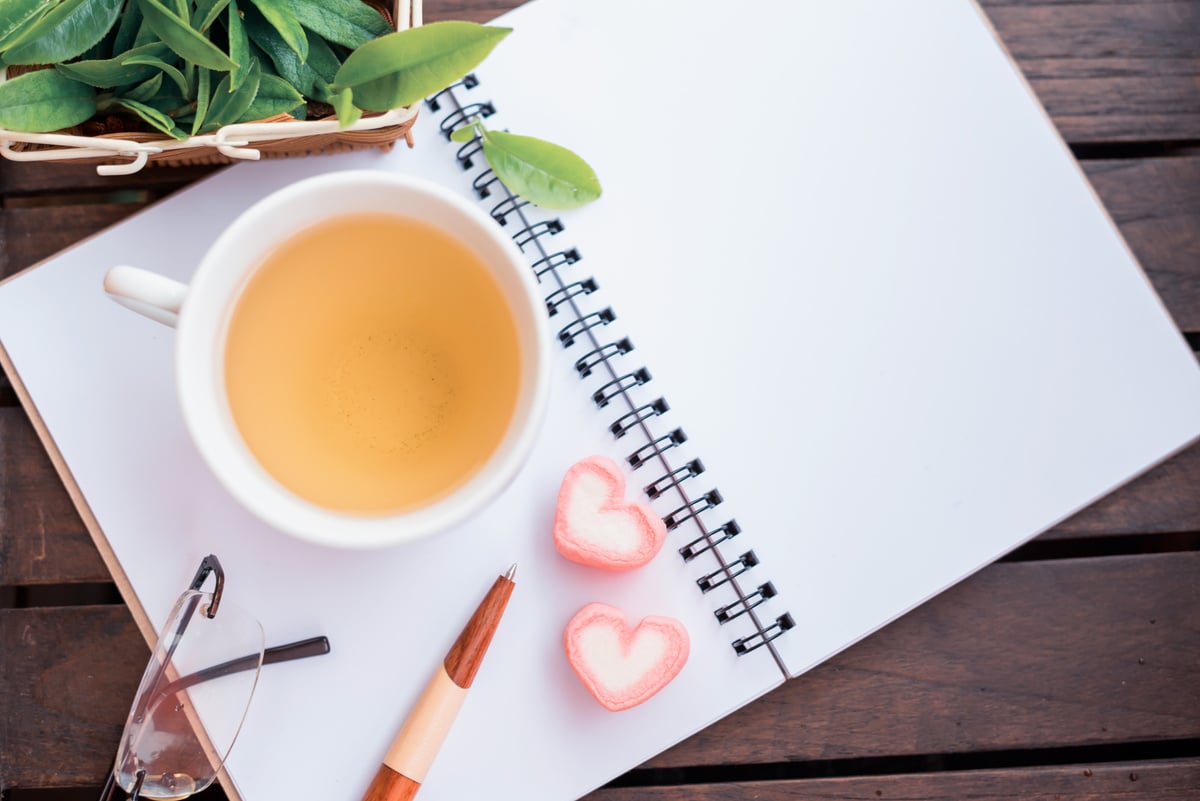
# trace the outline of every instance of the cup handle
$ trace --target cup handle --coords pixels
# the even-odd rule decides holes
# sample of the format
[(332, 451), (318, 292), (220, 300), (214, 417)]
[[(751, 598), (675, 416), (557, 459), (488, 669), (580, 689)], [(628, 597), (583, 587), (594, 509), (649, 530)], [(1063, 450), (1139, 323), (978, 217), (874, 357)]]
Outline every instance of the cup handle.
[(104, 279), (104, 290), (116, 302), (150, 319), (174, 328), (188, 288), (186, 285), (152, 272), (129, 266), (115, 266), (108, 271)]

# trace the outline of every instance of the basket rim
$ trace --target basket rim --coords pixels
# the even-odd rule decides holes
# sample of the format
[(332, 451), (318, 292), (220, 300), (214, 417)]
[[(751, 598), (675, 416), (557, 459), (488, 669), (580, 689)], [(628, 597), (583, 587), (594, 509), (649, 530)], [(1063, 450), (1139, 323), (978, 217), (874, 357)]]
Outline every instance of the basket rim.
[[(343, 129), (336, 119), (310, 121), (305, 120), (256, 121), (227, 125), (212, 133), (180, 140), (164, 137), (140, 141), (115, 135), (90, 136), (56, 133), (23, 133), (0, 128), (0, 156), (13, 161), (63, 161), (101, 157), (127, 157), (133, 161), (98, 166), (97, 171), (103, 175), (131, 174), (143, 168), (152, 155), (188, 149), (212, 149), (229, 158), (240, 160), (259, 160), (263, 154), (252, 145), (263, 142), (332, 134), (343, 134), (404, 125), (416, 116), (418, 107), (414, 104), (370, 117), (364, 117)], [(46, 146), (40, 149), (22, 149), (13, 146), (21, 144)]]
[[(282, 140), (370, 131), (409, 124), (417, 114), (418, 103), (371, 116), (365, 116), (343, 129), (336, 119), (296, 120), (288, 117), (229, 124), (212, 133), (177, 140), (154, 132), (147, 140), (147, 132), (138, 132), (135, 138), (114, 134), (92, 136), (59, 132), (37, 133), (13, 131), (0, 127), (0, 157), (17, 162), (62, 161), (102, 158), (123, 158), (131, 160), (97, 165), (99, 175), (125, 175), (139, 172), (155, 155), (191, 149), (213, 151), (231, 160), (259, 160), (263, 154), (253, 145)], [(420, 27), (423, 18), (422, 0), (393, 0), (393, 16), (398, 30)], [(8, 66), (0, 67), (0, 83), (8, 79)], [(25, 149), (19, 145), (35, 145)]]

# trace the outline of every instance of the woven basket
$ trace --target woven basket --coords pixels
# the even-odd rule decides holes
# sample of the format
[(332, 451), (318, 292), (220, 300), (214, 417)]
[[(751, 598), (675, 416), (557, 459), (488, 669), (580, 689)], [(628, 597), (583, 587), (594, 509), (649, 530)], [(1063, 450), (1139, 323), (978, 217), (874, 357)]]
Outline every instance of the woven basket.
[[(33, 161), (96, 165), (100, 175), (118, 175), (135, 173), (148, 164), (174, 165), (223, 164), (243, 160), (300, 156), (375, 148), (388, 150), (402, 137), (412, 146), (410, 131), (418, 111), (415, 105), (377, 114), (369, 114), (342, 131), (334, 115), (302, 121), (283, 115), (259, 121), (231, 124), (209, 134), (176, 140), (155, 132), (110, 133), (88, 136), (75, 129), (53, 133), (21, 133), (0, 128), (0, 156), (15, 161)], [(397, 30), (420, 26), (422, 18), (421, 0), (393, 0), (392, 19)]]

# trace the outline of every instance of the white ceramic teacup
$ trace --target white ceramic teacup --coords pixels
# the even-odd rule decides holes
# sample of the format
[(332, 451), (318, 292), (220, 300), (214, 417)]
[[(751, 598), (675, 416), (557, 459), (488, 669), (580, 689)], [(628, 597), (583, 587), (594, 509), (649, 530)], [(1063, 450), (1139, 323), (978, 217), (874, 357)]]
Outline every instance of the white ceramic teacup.
[[(344, 547), (377, 547), (403, 542), (441, 531), (467, 518), (493, 499), (511, 480), (531, 450), (546, 407), (548, 392), (549, 339), (545, 308), (525, 258), (500, 227), (482, 211), (459, 196), (429, 182), (395, 174), (367, 171), (344, 171), (303, 180), (271, 194), (240, 215), (210, 246), (188, 286), (135, 267), (116, 266), (105, 275), (104, 290), (118, 302), (156, 321), (176, 327), (175, 378), (182, 415), (197, 448), (217, 478), (238, 501), (273, 527), (311, 542)], [(289, 491), (259, 464), (239, 434), (225, 394), (224, 341), (230, 316), (239, 294), (265, 254), (302, 229), (337, 215), (383, 211), (405, 215), (441, 229), (472, 250), (496, 277), (516, 327), (520, 362), (516, 406), (500, 442), (481, 468), (448, 494), (417, 508), (389, 514), (355, 514), (325, 509)], [(430, 300), (453, 304), (452, 297)]]

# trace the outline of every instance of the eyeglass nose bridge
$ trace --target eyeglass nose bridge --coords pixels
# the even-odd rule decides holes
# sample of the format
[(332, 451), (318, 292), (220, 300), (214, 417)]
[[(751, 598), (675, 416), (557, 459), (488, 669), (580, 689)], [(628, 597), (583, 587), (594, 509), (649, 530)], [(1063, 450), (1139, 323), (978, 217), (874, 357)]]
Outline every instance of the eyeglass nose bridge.
[(210, 573), (215, 574), (215, 588), (211, 596), (211, 601), (204, 613), (207, 618), (211, 619), (215, 617), (221, 599), (225, 578), (225, 574), (218, 558), (212, 553), (203, 558), (190, 586), (190, 590), (199, 591)]

